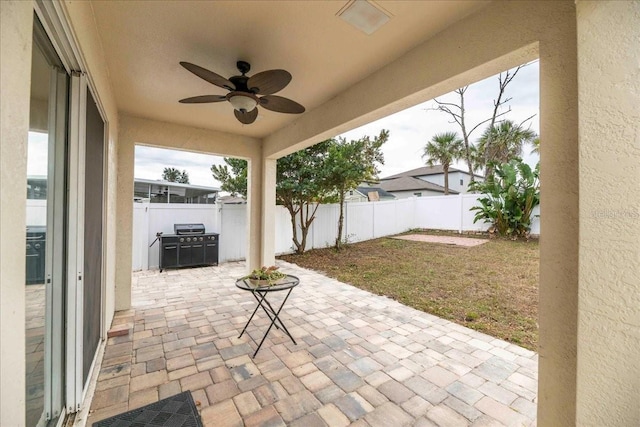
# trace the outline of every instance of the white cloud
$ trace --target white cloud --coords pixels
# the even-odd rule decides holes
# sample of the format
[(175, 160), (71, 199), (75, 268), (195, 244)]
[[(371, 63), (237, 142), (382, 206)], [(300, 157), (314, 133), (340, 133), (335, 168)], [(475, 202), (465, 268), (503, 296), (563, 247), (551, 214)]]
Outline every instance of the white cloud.
[[(451, 118), (447, 114), (434, 110), (436, 103), (431, 100), (342, 134), (347, 139), (357, 139), (365, 135), (373, 136), (378, 134), (382, 128), (390, 130), (390, 139), (383, 147), (385, 163), (381, 168), (381, 177), (387, 176), (423, 166), (422, 151), (425, 144), (434, 134), (447, 131), (461, 132), (457, 123), (451, 123)], [(506, 90), (506, 97), (513, 98), (505, 107), (511, 106), (511, 111), (503, 117), (519, 123), (529, 117), (534, 116), (529, 122), (532, 130), (539, 133), (539, 63), (536, 61), (520, 70)], [(465, 119), (468, 129), (491, 116), (493, 109), (493, 101), (497, 95), (498, 81), (497, 75), (471, 85), (465, 94)], [(440, 102), (459, 102), (459, 96), (453, 92), (438, 98)], [(525, 147), (522, 154), (526, 162), (533, 163), (537, 162), (537, 156), (529, 156), (530, 147)], [(487, 126), (483, 124), (471, 134), (471, 140), (476, 141)], [(466, 169), (463, 164), (459, 163), (460, 168)]]
[(134, 177), (139, 178), (157, 180), (162, 179), (162, 173), (165, 167), (172, 167), (189, 172), (190, 184), (206, 186), (220, 187), (220, 183), (213, 178), (210, 169), (211, 165), (216, 164), (225, 164), (222, 157), (190, 152), (166, 149), (144, 146), (136, 146), (135, 153), (135, 166)]

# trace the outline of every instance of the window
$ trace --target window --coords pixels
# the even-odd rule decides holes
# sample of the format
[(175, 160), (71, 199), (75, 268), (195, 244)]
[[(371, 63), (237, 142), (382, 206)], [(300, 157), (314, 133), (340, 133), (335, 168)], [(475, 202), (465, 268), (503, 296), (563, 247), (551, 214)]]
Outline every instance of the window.
[(463, 179), (460, 179), (460, 186), (463, 186), (464, 184), (464, 183)]
[(412, 194), (417, 197), (422, 197), (422, 193), (420, 192), (416, 192)]

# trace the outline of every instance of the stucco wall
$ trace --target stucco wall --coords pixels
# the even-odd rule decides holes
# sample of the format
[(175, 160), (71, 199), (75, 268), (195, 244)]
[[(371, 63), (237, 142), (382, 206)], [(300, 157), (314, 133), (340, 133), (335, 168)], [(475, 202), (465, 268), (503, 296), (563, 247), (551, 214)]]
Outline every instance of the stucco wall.
[(26, 178), (27, 142), (28, 138), (33, 6), (30, 1), (1, 1), (0, 6), (0, 83), (2, 90), (0, 101), (0, 295), (0, 426), (24, 426), (25, 406), (25, 285), (25, 250), (16, 250), (16, 243), (24, 242), (24, 232), (26, 225), (26, 195), (25, 190)]
[(640, 178), (640, 1), (579, 1), (577, 5), (578, 27), (578, 55), (580, 123), (580, 255), (577, 426), (640, 426), (640, 279), (640, 195), (637, 184)]
[(95, 27), (91, 2), (82, 2), (64, 1), (63, 6), (75, 34), (75, 39), (80, 49), (80, 60), (83, 70), (88, 73), (88, 79), (93, 90), (94, 98), (101, 108), (101, 112), (105, 115), (106, 141), (105, 178), (106, 188), (104, 236), (105, 251), (104, 276), (105, 290), (104, 313), (105, 317), (103, 327), (107, 331), (113, 319), (115, 300), (116, 247), (115, 232), (117, 228), (116, 207), (118, 166), (117, 161), (118, 113), (113, 91), (106, 66), (105, 56), (99, 36)]

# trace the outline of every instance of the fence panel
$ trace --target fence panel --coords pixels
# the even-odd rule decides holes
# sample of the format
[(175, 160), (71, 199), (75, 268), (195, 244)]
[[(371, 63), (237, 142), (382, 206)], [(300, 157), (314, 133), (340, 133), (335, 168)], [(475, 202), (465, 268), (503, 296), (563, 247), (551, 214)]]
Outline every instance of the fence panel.
[(293, 235), (289, 211), (282, 206), (276, 206), (275, 225), (276, 236), (275, 239), (275, 253), (278, 255), (293, 252), (293, 246), (292, 237)]
[(247, 235), (247, 205), (240, 205), (224, 204), (221, 210), (221, 227), (219, 253), (219, 261), (221, 262), (241, 260), (246, 259)]
[(28, 199), (26, 203), (26, 226), (46, 226), (47, 216), (47, 200), (32, 199)]
[(350, 203), (346, 204), (346, 227), (344, 239), (348, 242), (356, 242), (374, 239), (374, 234), (373, 205), (381, 202), (363, 202), (361, 203)]
[(316, 213), (316, 218), (312, 224), (310, 232), (311, 239), (308, 248), (322, 248), (329, 247), (335, 244), (337, 233), (339, 214), (339, 207), (336, 203), (329, 205), (320, 205)]
[(531, 225), (531, 234), (534, 235), (540, 235), (540, 205), (537, 205), (532, 211), (532, 215), (533, 217)]
[(421, 228), (460, 231), (461, 218), (460, 197), (451, 195), (452, 196), (444, 196), (422, 197), (416, 198), (416, 227)]
[(379, 202), (371, 203), (373, 212), (372, 211), (373, 227), (373, 236), (376, 238), (388, 235), (398, 234), (401, 231), (397, 231), (402, 227), (396, 221), (399, 208), (397, 201), (385, 201), (383, 202)]
[[(477, 204), (478, 194), (457, 195), (413, 198), (379, 202), (345, 203), (344, 239), (352, 243), (400, 233), (413, 228), (421, 228), (463, 231), (487, 230), (489, 224), (472, 222), (475, 212), (468, 210)], [(173, 223), (204, 223), (207, 230), (221, 234), (219, 253), (220, 262), (245, 259), (247, 244), (247, 205), (181, 205), (134, 203), (133, 257), (133, 270), (158, 268), (158, 245), (148, 248), (158, 232), (173, 233)], [(307, 249), (330, 247), (335, 243), (339, 210), (338, 204), (319, 206), (307, 238)], [(291, 253), (293, 249), (291, 225), (289, 211), (278, 205), (275, 211), (275, 254)], [(540, 220), (533, 217), (531, 234), (540, 235)], [(534, 209), (534, 215), (539, 215), (539, 206)]]
[(412, 229), (416, 227), (416, 211), (415, 207), (417, 198), (409, 198), (397, 200), (395, 205), (396, 207), (395, 217), (396, 223), (396, 228), (394, 234), (400, 233)]
[(132, 247), (132, 271), (148, 270), (149, 255), (148, 228), (148, 207), (149, 203), (134, 203), (133, 210), (133, 224)]
[(487, 231), (491, 223), (480, 220), (474, 224), (474, 218), (477, 211), (471, 211), (470, 209), (475, 206), (479, 206), (480, 205), (478, 201), (480, 195), (474, 194), (466, 194), (462, 196), (462, 231)]
[[(145, 224), (141, 223), (141, 231), (136, 231), (136, 227), (134, 223), (134, 235), (139, 233), (145, 235), (141, 238), (146, 240), (146, 246), (149, 246), (156, 238), (156, 233), (161, 232), (164, 234), (173, 234), (174, 230), (173, 226), (177, 223), (204, 223), (207, 232), (221, 233), (221, 230), (218, 218), (218, 205), (176, 204), (134, 203), (134, 212), (136, 206), (148, 206), (148, 221), (145, 228)], [(157, 243), (148, 249), (148, 264), (149, 268), (157, 268), (159, 265), (159, 244)]]

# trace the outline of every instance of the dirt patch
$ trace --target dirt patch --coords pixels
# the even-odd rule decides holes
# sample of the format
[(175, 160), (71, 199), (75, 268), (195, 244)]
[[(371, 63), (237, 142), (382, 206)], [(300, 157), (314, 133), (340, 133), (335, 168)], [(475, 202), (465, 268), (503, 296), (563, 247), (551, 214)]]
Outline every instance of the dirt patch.
[(468, 247), (474, 247), (485, 243), (489, 240), (483, 239), (479, 239), (451, 236), (440, 236), (420, 234), (409, 234), (407, 235), (396, 236), (392, 238), (398, 239), (421, 242), (435, 243)]

